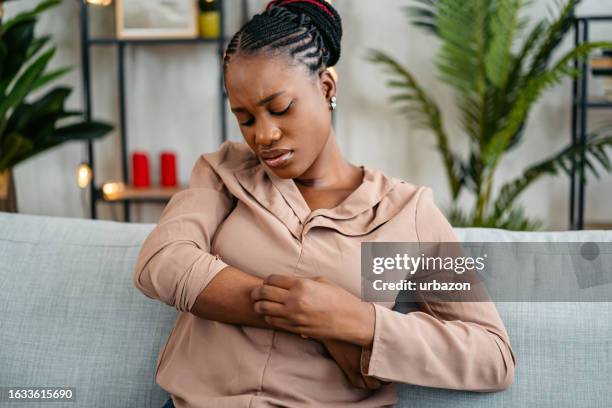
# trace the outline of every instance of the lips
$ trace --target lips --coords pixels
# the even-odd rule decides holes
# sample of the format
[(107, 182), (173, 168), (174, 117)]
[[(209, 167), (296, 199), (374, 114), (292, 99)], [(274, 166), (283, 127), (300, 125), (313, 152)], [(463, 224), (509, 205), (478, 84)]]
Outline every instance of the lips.
[(264, 151), (260, 153), (260, 157), (265, 160), (269, 159), (273, 159), (281, 156), (291, 151), (290, 149), (273, 149), (275, 150)]
[(267, 165), (272, 168), (279, 168), (284, 166), (293, 158), (294, 152), (293, 150), (284, 149), (282, 150), (276, 150), (263, 152), (259, 155)]

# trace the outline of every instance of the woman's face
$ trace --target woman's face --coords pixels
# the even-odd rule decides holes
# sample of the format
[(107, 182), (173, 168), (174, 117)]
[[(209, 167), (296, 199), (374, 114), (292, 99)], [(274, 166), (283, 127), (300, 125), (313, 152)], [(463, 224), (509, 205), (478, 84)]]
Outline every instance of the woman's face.
[(271, 57), (263, 54), (248, 56), (238, 54), (228, 65), (225, 74), (225, 85), (232, 112), (236, 117), (245, 141), (267, 166), (280, 178), (297, 178), (306, 172), (316, 160), (326, 143), (331, 131), (331, 115), (327, 96), (333, 95), (335, 84), (330, 73), (326, 70), (317, 78), (312, 78), (301, 64), (291, 66), (289, 57), (283, 56)]

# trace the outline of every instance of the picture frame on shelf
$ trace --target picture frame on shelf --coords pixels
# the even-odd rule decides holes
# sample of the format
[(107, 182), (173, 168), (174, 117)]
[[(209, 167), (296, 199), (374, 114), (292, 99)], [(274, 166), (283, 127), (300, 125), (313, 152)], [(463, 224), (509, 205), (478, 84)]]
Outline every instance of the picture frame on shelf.
[(198, 8), (196, 0), (115, 0), (115, 15), (116, 35), (118, 39), (163, 39), (196, 38), (198, 34)]

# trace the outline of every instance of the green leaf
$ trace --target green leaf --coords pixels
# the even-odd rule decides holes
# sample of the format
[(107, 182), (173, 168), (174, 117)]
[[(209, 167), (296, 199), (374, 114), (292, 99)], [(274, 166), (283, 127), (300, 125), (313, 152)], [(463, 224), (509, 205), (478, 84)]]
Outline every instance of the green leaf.
[(23, 12), (22, 12), (9, 20), (3, 22), (0, 28), (0, 32), (3, 32), (11, 28), (15, 25), (27, 20), (34, 19), (37, 15), (50, 8), (60, 4), (62, 0), (45, 0), (40, 3), (33, 9)]
[(32, 57), (36, 54), (48, 43), (51, 38), (50, 36), (45, 36), (38, 38), (34, 38), (28, 49), (26, 53), (26, 59), (28, 59)]
[(596, 42), (594, 43), (585, 43), (565, 54), (554, 67), (535, 76), (529, 81), (521, 91), (513, 108), (509, 115), (509, 121), (507, 126), (499, 130), (483, 148), (482, 157), (487, 165), (494, 167), (507, 148), (511, 139), (526, 120), (528, 112), (535, 101), (539, 98), (543, 91), (559, 83), (563, 76), (574, 76), (576, 73), (569, 64), (575, 59), (585, 59), (593, 49), (605, 47), (611, 47), (612, 43), (606, 42)]
[(104, 122), (92, 121), (85, 121), (79, 123), (68, 125), (57, 129), (53, 137), (54, 140), (60, 143), (72, 140), (90, 140), (99, 138), (110, 132), (114, 127)]
[(492, 84), (498, 88), (503, 89), (507, 82), (512, 59), (513, 59), (512, 50), (515, 35), (519, 27), (519, 17), (518, 13), (522, 5), (522, 0), (499, 0), (495, 2), (496, 8), (493, 13), (491, 25), (492, 38), (485, 57), (485, 65), (487, 77)]
[[(453, 200), (450, 216), (461, 225), (527, 230), (538, 228), (541, 222), (527, 217), (516, 201), (525, 188), (544, 175), (570, 174), (572, 162), (576, 157), (575, 149), (528, 166), (522, 177), (505, 184), (497, 198), (492, 195), (495, 174), (499, 162), (510, 150), (519, 145), (524, 136), (529, 112), (545, 91), (559, 84), (562, 78), (580, 76), (580, 71), (573, 68), (574, 60), (584, 61), (594, 48), (612, 48), (612, 43), (604, 42), (584, 44), (553, 61), (564, 39), (574, 24), (574, 9), (579, 0), (556, 0), (551, 8), (551, 19), (536, 21), (532, 29), (522, 35), (529, 22), (528, 0), (413, 0), (406, 10), (412, 25), (436, 37), (441, 43), (435, 61), (439, 79), (453, 90), (455, 104), (460, 114), (460, 136), (467, 135), (468, 159), (464, 161), (450, 149), (441, 121), (442, 113), (408, 70), (386, 54), (372, 55), (371, 61), (380, 64), (391, 77), (387, 84), (392, 91), (391, 102), (401, 114), (408, 117), (412, 126), (433, 130), (438, 142), (436, 147), (443, 160)], [(609, 172), (612, 164), (603, 146), (592, 142), (587, 148), (583, 176), (602, 174), (597, 165)], [(456, 206), (459, 193), (464, 186), (473, 196), (475, 204), (472, 210), (464, 212)], [(518, 38), (524, 38), (515, 48)]]
[(10, 133), (5, 139), (0, 150), (0, 172), (15, 165), (15, 158), (21, 155), (26, 155), (33, 147), (31, 142), (19, 134), (17, 133)]
[(6, 126), (6, 131), (10, 133), (13, 132), (18, 132), (22, 134), (30, 140), (36, 140), (38, 135), (36, 129), (50, 121), (51, 130), (56, 120), (63, 117), (64, 105), (66, 100), (71, 93), (71, 89), (67, 87), (58, 87), (51, 90), (31, 104), (21, 104), (18, 108), (14, 110)]
[[(522, 176), (503, 185), (494, 206), (495, 209), (494, 216), (498, 217), (512, 205), (522, 191), (534, 182), (546, 174), (556, 175), (560, 169), (567, 174), (571, 172), (571, 168), (567, 164), (575, 160), (577, 164), (580, 158), (581, 150), (579, 145), (571, 145), (564, 148), (552, 156), (533, 165), (524, 171)], [(589, 170), (598, 177), (598, 173), (590, 161), (594, 158), (599, 160), (607, 171), (612, 171), (612, 167), (608, 166), (602, 163), (610, 162), (604, 149), (607, 147), (612, 147), (612, 136), (602, 136), (597, 133), (588, 136), (585, 146), (585, 162)]]
[(4, 29), (1, 38), (2, 42), (6, 48), (6, 56), (3, 62), (0, 77), (1, 88), (5, 89), (27, 60), (27, 52), (34, 38), (34, 27), (36, 22), (35, 18), (30, 18), (12, 26), (8, 29)]
[(545, 34), (541, 38), (533, 57), (530, 68), (525, 77), (528, 80), (545, 70), (552, 55), (574, 23), (573, 15), (576, 6), (580, 0), (570, 0), (563, 4), (558, 5), (559, 10), (557, 18), (552, 23), (547, 26)]
[(3, 130), (5, 123), (5, 119), (3, 119), (8, 110), (20, 104), (30, 91), (45, 69), (49, 61), (55, 52), (55, 48), (52, 48), (36, 59), (24, 72), (16, 81), (6, 98), (0, 101), (0, 118), (2, 125), (0, 127), (0, 131)]
[(21, 155), (16, 156), (12, 161), (11, 166), (12, 166), (38, 154), (58, 146), (68, 141), (76, 141), (91, 140), (101, 138), (114, 128), (107, 123), (95, 121), (86, 121), (58, 128), (46, 141), (35, 144), (33, 149)]
[(63, 76), (72, 70), (72, 67), (65, 67), (57, 69), (46, 73), (36, 80), (32, 87), (32, 92)]
[(370, 50), (367, 59), (372, 62), (383, 65), (396, 79), (389, 81), (393, 86), (401, 89), (403, 93), (393, 96), (394, 100), (407, 101), (412, 102), (406, 107), (406, 111), (414, 122), (422, 127), (430, 129), (434, 132), (437, 140), (437, 149), (442, 154), (453, 197), (458, 195), (463, 184), (460, 170), (462, 166), (459, 158), (453, 154), (448, 145), (448, 140), (443, 127), (442, 118), (438, 106), (433, 100), (429, 98), (425, 92), (417, 82), (412, 74), (392, 58), (383, 52), (375, 50)]

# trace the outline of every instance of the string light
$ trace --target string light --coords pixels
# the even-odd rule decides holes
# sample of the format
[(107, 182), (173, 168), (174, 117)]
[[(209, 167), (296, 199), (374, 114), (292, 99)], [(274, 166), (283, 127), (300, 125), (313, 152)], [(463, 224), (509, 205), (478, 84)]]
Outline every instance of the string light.
[(90, 166), (85, 162), (81, 162), (78, 167), (76, 173), (77, 183), (79, 188), (83, 189), (87, 188), (90, 184), (92, 179), (92, 170)]
[(125, 184), (122, 182), (106, 182), (108, 183), (104, 183), (102, 187), (102, 191), (106, 199), (110, 199), (111, 200), (121, 193), (125, 190)]
[(112, 0), (84, 0), (85, 3), (93, 5), (106, 6), (110, 5), (112, 2)]

